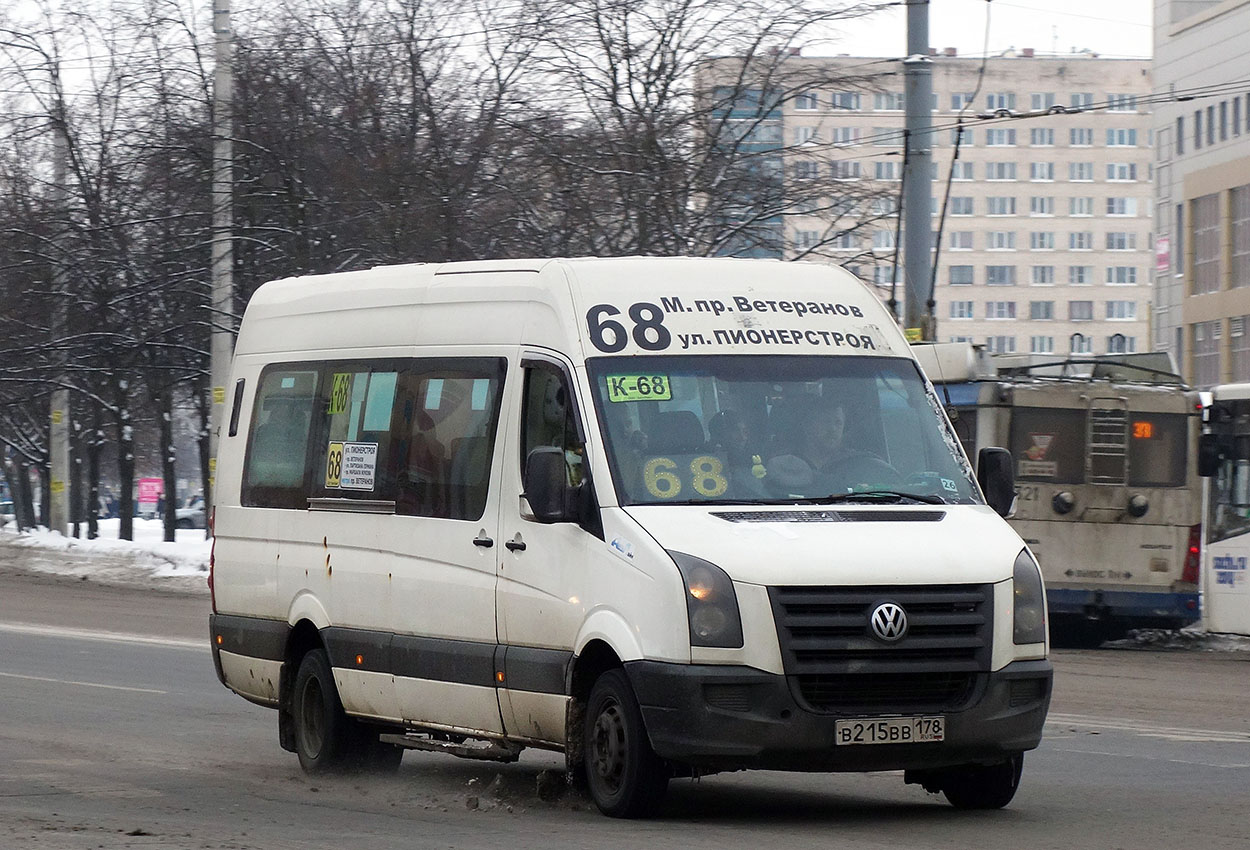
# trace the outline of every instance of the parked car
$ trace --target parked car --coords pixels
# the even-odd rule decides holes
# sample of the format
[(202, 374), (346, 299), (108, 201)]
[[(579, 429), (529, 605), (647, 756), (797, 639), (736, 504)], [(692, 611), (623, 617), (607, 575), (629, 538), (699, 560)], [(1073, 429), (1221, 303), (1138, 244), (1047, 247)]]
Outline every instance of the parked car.
[(0, 528), (15, 519), (15, 511), (13, 502), (7, 499), (0, 502)]
[(186, 529), (205, 528), (206, 522), (205, 508), (203, 499), (199, 497), (194, 497), (188, 501), (187, 506), (176, 509), (176, 527)]

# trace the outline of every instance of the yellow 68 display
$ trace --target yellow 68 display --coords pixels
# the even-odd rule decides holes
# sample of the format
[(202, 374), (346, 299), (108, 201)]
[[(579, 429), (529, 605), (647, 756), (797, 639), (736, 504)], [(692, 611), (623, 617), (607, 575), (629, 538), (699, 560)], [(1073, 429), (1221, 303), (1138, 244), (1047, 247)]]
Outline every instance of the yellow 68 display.
[[(644, 483), (649, 493), (659, 499), (672, 499), (679, 495), (683, 487), (682, 478), (675, 472), (682, 467), (677, 461), (667, 457), (655, 457), (646, 463), (643, 470)], [(690, 486), (701, 496), (711, 498), (723, 495), (728, 487), (728, 480), (723, 476), (724, 467), (721, 459), (710, 455), (701, 455), (691, 459), (688, 464)]]

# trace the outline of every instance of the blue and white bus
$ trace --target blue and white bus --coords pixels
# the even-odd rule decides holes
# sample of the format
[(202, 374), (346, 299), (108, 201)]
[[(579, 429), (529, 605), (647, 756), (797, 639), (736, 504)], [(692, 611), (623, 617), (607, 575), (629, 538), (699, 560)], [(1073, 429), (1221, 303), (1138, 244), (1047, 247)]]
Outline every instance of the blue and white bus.
[(1199, 458), (1200, 473), (1207, 479), (1204, 560), (1204, 624), (1209, 631), (1250, 635), (1250, 384), (1242, 383), (1213, 387), (1206, 414), (1206, 430), (1201, 439)]

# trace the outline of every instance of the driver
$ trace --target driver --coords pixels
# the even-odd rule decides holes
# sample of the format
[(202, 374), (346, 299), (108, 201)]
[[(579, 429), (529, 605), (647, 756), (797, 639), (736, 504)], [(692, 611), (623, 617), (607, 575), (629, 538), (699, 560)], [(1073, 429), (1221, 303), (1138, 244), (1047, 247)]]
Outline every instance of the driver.
[(812, 403), (804, 406), (799, 413), (797, 424), (798, 428), (790, 452), (772, 458), (767, 464), (769, 481), (790, 489), (810, 487), (814, 482), (827, 478), (830, 472), (844, 462), (865, 454), (845, 445), (845, 430), (846, 414), (842, 403), (823, 399), (813, 399)]

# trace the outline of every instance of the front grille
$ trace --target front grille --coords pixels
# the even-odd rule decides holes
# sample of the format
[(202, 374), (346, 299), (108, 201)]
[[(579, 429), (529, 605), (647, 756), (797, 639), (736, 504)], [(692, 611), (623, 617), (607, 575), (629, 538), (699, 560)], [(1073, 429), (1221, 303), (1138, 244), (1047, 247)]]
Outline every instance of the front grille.
[[(992, 587), (988, 585), (932, 585), (928, 586), (774, 587), (769, 589), (786, 674), (797, 697), (813, 710), (842, 712), (863, 709), (941, 710), (956, 707), (971, 698), (978, 676), (990, 667), (992, 620)], [(874, 636), (869, 622), (872, 611), (882, 602), (893, 602), (907, 611), (908, 628), (904, 638), (890, 643)]]

